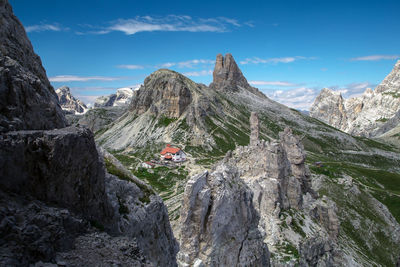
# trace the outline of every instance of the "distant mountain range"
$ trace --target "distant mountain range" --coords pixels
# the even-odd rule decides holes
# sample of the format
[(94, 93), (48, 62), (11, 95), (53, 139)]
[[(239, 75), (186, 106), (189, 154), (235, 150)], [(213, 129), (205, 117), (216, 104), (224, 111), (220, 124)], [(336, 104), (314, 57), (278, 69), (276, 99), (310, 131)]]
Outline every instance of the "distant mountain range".
[(361, 96), (348, 99), (344, 99), (339, 92), (324, 88), (314, 102), (310, 109), (310, 116), (318, 119), (330, 125), (343, 131), (357, 136), (376, 137), (384, 134), (399, 125), (400, 119), (399, 115), (400, 111), (400, 59), (395, 65), (393, 69), (375, 90), (368, 88)]

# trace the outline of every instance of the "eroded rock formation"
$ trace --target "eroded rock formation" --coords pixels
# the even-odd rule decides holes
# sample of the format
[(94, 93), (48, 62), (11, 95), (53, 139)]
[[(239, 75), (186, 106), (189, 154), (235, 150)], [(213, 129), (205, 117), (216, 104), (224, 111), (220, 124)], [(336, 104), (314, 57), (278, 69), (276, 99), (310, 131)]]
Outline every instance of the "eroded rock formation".
[[(279, 136), (279, 141), (268, 142), (254, 138), (249, 146), (239, 147), (231, 153), (227, 154), (224, 161), (237, 168), (239, 176), (253, 192), (253, 204), (256, 210), (260, 215), (259, 226), (264, 236), (264, 241), (273, 252), (288, 242), (295, 245), (300, 251), (301, 262), (312, 265), (315, 261), (319, 264), (328, 265), (332, 263), (337, 252), (336, 242), (339, 232), (339, 223), (334, 202), (328, 199), (319, 199), (316, 193), (311, 189), (310, 173), (305, 163), (306, 155), (299, 136), (294, 135), (290, 128), (286, 128)], [(305, 219), (313, 222), (316, 231), (308, 231), (308, 239), (286, 229), (281, 225), (284, 220), (286, 225), (291, 225), (293, 220), (301, 221)], [(250, 114), (251, 128), (257, 129), (258, 123), (254, 118), (256, 114)], [(318, 240), (317, 244), (309, 240)], [(275, 259), (275, 264), (280, 262)]]
[(74, 114), (80, 114), (86, 112), (88, 108), (87, 107), (81, 100), (77, 99), (73, 96), (72, 95), (70, 91), (70, 88), (66, 86), (59, 87), (56, 91), (58, 97), (59, 103), (64, 111), (67, 113)]
[(323, 88), (317, 98), (315, 99), (314, 103), (310, 109), (310, 116), (320, 119), (326, 123), (336, 128), (341, 129), (343, 125), (347, 125), (347, 115), (344, 104), (344, 100), (341, 93), (333, 91), (327, 88)]
[(259, 121), (258, 114), (255, 112), (251, 112), (250, 121), (250, 132), (251, 130), (250, 138), (250, 146), (252, 146), (257, 145), (259, 137), (259, 129), (260, 129), (259, 125)]
[(144, 84), (139, 90), (135, 91), (131, 104), (130, 109), (139, 115), (150, 109), (151, 113), (155, 115), (162, 115), (171, 118), (178, 118), (185, 110), (192, 100), (192, 95), (189, 87), (194, 87), (198, 88), (198, 85), (180, 74), (166, 69), (162, 69), (153, 73), (145, 79)]
[(350, 134), (369, 137), (373, 137), (381, 135), (389, 131), (398, 125), (396, 115), (400, 110), (400, 59), (390, 73), (375, 90), (367, 88), (364, 93), (360, 96), (347, 99), (343, 99), (339, 92), (324, 88), (314, 102), (310, 110), (310, 116), (318, 119), (332, 126)]
[(224, 58), (222, 54), (217, 54), (215, 66), (213, 73), (213, 81), (210, 85), (210, 88), (217, 90), (226, 91), (230, 91), (237, 92), (241, 90), (241, 88), (246, 90), (261, 97), (265, 98), (265, 95), (261, 93), (258, 89), (253, 87), (249, 85), (246, 79), (237, 65), (233, 57), (230, 53), (227, 53)]
[(178, 262), (180, 266), (269, 266), (269, 257), (267, 248), (262, 241), (262, 236), (257, 228), (259, 216), (252, 204), (253, 193), (240, 178), (235, 167), (225, 164), (221, 164), (211, 173), (206, 172), (190, 179), (186, 185), (181, 212), (181, 218), (180, 251), (178, 255)]

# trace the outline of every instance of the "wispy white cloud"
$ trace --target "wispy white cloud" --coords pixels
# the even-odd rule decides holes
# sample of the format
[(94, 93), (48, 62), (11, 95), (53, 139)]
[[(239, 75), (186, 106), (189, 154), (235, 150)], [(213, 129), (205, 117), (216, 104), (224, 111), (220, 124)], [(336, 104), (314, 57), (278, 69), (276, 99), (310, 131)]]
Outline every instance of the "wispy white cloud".
[(73, 96), (82, 101), (89, 107), (93, 106), (93, 104), (97, 98), (101, 96), (102, 95), (80, 95), (78, 94)]
[(249, 84), (256, 86), (263, 86), (267, 85), (274, 86), (278, 86), (289, 87), (298, 86), (299, 84), (292, 83), (284, 81), (249, 81)]
[(246, 21), (248, 22), (244, 22), (243, 24), (252, 28), (255, 27), (254, 22), (252, 21)]
[(201, 64), (205, 65), (214, 64), (215, 62), (215, 60), (202, 59), (195, 59), (191, 60), (178, 62), (171, 62), (163, 63), (159, 65), (158, 65), (155, 67), (168, 68), (175, 66), (179, 68), (192, 68), (195, 66), (201, 65)]
[[(309, 110), (315, 99), (319, 94), (322, 88), (318, 87), (310, 87), (305, 86), (292, 89), (261, 89), (267, 96), (274, 100), (287, 106), (301, 110)], [(330, 89), (341, 93), (343, 97), (347, 99), (350, 98), (362, 95), (366, 88), (373, 88), (377, 85), (367, 82), (356, 82), (341, 86), (329, 86)]]
[(68, 28), (65, 28), (56, 23), (52, 24), (42, 24), (26, 26), (25, 28), (26, 32), (35, 32), (52, 31), (61, 31), (68, 30)]
[(184, 15), (170, 15), (163, 17), (141, 16), (136, 16), (135, 18), (127, 19), (119, 19), (110, 23), (110, 26), (100, 28), (97, 30), (89, 32), (95, 34), (106, 34), (115, 31), (123, 32), (127, 35), (132, 35), (141, 32), (166, 31), (167, 32), (225, 32), (231, 30), (232, 28), (242, 27), (241, 23), (235, 19), (223, 17), (209, 18), (194, 18)]
[(141, 65), (117, 65), (117, 68), (126, 69), (134, 70), (135, 69), (142, 69), (145, 67)]
[(284, 57), (272, 58), (268, 58), (264, 59), (256, 57), (251, 58), (247, 58), (244, 60), (239, 62), (243, 65), (248, 64), (265, 64), (270, 63), (268, 64), (286, 63), (290, 63), (299, 60), (314, 60), (318, 58), (314, 57), (309, 57), (299, 56), (295, 56), (293, 57)]
[(183, 73), (183, 75), (190, 77), (206, 76), (211, 75), (212, 75), (213, 71), (211, 70), (204, 70), (200, 71), (196, 71)]
[(333, 90), (341, 92), (342, 96), (346, 98), (350, 98), (359, 96), (363, 94), (367, 88), (375, 88), (377, 85), (366, 81), (364, 82), (356, 82), (348, 84), (344, 86), (330, 86), (329, 88)]
[(270, 90), (266, 89), (262, 90), (267, 96), (274, 100), (287, 106), (301, 110), (308, 110), (312, 104), (319, 92), (319, 90), (311, 88), (305, 87), (298, 87), (298, 88), (287, 90)]
[(350, 60), (353, 61), (371, 61), (388, 60), (394, 60), (400, 58), (400, 55), (371, 55), (367, 56), (351, 58)]
[(96, 76), (85, 76), (65, 75), (57, 75), (59, 76), (54, 76), (49, 78), (49, 81), (52, 82), (80, 82), (99, 81), (111, 81), (119, 80), (123, 79), (120, 77), (116, 77)]

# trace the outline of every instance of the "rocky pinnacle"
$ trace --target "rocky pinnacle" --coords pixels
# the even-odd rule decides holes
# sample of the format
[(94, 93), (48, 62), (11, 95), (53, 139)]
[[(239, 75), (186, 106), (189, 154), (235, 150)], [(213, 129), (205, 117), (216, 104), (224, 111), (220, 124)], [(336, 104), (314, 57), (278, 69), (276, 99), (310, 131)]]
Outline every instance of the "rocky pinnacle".
[(217, 90), (232, 92), (238, 92), (241, 88), (246, 90), (261, 97), (265, 98), (265, 95), (261, 93), (258, 89), (251, 86), (249, 84), (236, 63), (233, 57), (230, 53), (227, 53), (224, 58), (222, 54), (217, 54), (215, 67), (213, 73), (213, 81), (210, 85), (210, 88)]
[(234, 91), (238, 91), (238, 86), (245, 88), (250, 87), (246, 79), (238, 67), (232, 55), (228, 53), (225, 56), (225, 58), (220, 54), (217, 55), (216, 62), (213, 74), (213, 82), (210, 87), (221, 90), (226, 89)]
[(250, 121), (250, 128), (251, 132), (250, 139), (250, 146), (253, 146), (257, 144), (259, 137), (259, 122), (258, 113), (254, 112), (251, 112)]

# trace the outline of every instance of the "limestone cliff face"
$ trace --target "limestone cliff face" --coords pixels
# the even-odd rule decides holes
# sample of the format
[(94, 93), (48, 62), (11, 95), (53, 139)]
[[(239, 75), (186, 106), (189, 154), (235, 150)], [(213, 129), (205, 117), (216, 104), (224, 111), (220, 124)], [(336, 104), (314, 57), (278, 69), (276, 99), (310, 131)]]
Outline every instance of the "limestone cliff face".
[(206, 172), (191, 178), (186, 185), (181, 213), (180, 251), (178, 255), (178, 262), (180, 266), (269, 266), (269, 259), (267, 247), (262, 243), (262, 236), (257, 228), (259, 217), (252, 203), (253, 193), (240, 179), (237, 170), (232, 166), (225, 164), (221, 164), (211, 173)]
[(56, 90), (56, 93), (58, 97), (59, 103), (64, 111), (67, 113), (77, 114), (81, 114), (86, 112), (87, 111), (87, 107), (81, 100), (77, 99), (73, 96), (72, 95), (70, 91), (70, 88), (66, 86), (62, 86)]
[(376, 86), (375, 92), (380, 93), (382, 93), (386, 91), (393, 91), (393, 89), (397, 89), (397, 91), (400, 90), (400, 60), (398, 60), (395, 65), (393, 69), (377, 87)]
[(263, 94), (257, 89), (249, 85), (246, 79), (237, 65), (233, 57), (230, 53), (227, 53), (224, 58), (222, 54), (217, 54), (215, 66), (213, 73), (213, 82), (210, 84), (210, 88), (217, 90), (238, 92), (241, 88), (246, 90), (261, 97), (265, 98), (265, 95)]
[(347, 125), (347, 116), (344, 104), (344, 100), (340, 93), (334, 91), (327, 88), (323, 88), (317, 98), (315, 99), (314, 103), (310, 109), (310, 116), (320, 119), (326, 123), (336, 128), (343, 130)]
[[(303, 146), (299, 137), (293, 134), (290, 128), (286, 128), (279, 136), (279, 141), (269, 142), (255, 139), (249, 146), (239, 147), (231, 153), (227, 154), (224, 161), (237, 168), (239, 176), (253, 192), (253, 204), (260, 217), (259, 226), (264, 236), (264, 241), (274, 253), (288, 242), (293, 244), (300, 250), (300, 261), (307, 265), (321, 264), (326, 267), (334, 263), (337, 247), (336, 242), (339, 232), (339, 222), (336, 213), (336, 205), (328, 199), (321, 200), (311, 187), (310, 173), (305, 163), (306, 155)], [(289, 210), (292, 215), (286, 217), (285, 224), (290, 225), (294, 220), (299, 221), (304, 219), (312, 221), (314, 230), (304, 229), (307, 234), (307, 238), (300, 236), (282, 227), (283, 216), (287, 216)], [(256, 136), (259, 122), (254, 119), (255, 114), (251, 114), (251, 136)], [(274, 264), (278, 264), (279, 260), (274, 259)]]
[(250, 146), (253, 146), (257, 144), (259, 137), (259, 120), (258, 115), (256, 112), (252, 112), (250, 118), (250, 129), (251, 133), (250, 136)]
[(369, 137), (374, 137), (382, 134), (394, 128), (397, 124), (392, 123), (388, 124), (386, 122), (394, 119), (397, 113), (400, 109), (400, 61), (398, 61), (391, 72), (374, 91), (369, 88), (360, 96), (348, 99), (343, 99), (340, 94), (331, 90), (325, 88), (315, 100), (310, 110), (310, 116), (317, 118), (334, 127), (351, 134)]
[(120, 107), (129, 106), (131, 100), (133, 95), (133, 92), (139, 88), (135, 87), (137, 88), (124, 87), (126, 88), (121, 88), (117, 89), (116, 93), (107, 96), (103, 96), (99, 97), (95, 100), (94, 106), (95, 108), (108, 107)]
[(177, 118), (184, 112), (186, 108), (192, 101), (192, 96), (190, 87), (198, 87), (197, 85), (182, 75), (172, 71), (162, 69), (153, 73), (145, 79), (144, 84), (139, 90), (135, 92), (130, 107), (130, 109), (139, 115), (145, 113), (148, 109), (154, 116), (162, 115), (171, 118)]
[(66, 127), (66, 121), (60, 106), (59, 106), (56, 95), (46, 76), (46, 72), (42, 66), (40, 58), (35, 53), (22, 25), (14, 15), (11, 7), (7, 0), (1, 0), (0, 3), (0, 103), (0, 132), (11, 130), (48, 129)]

